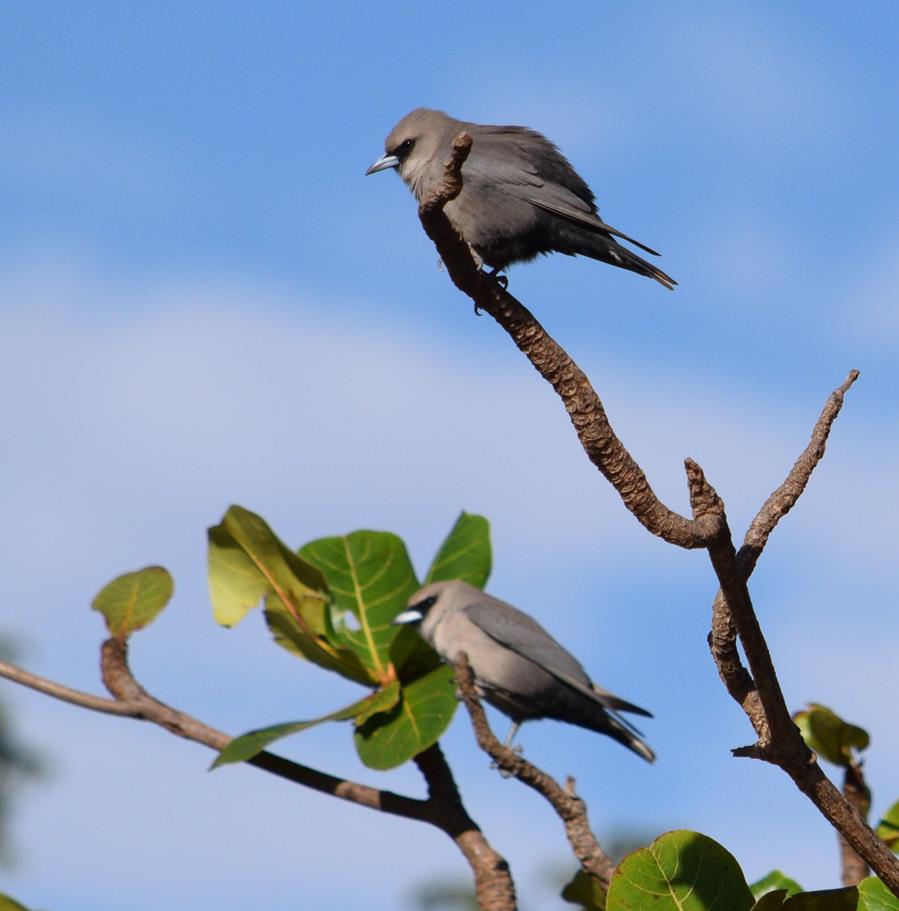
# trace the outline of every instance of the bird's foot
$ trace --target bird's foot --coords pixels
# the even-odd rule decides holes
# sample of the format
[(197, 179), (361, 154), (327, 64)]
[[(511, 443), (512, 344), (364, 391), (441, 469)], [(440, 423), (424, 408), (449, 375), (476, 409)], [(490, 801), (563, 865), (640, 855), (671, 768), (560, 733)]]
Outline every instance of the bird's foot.
[(508, 287), (509, 279), (499, 268), (494, 268), (486, 274), (491, 278), (505, 291)]
[[(506, 778), (512, 777), (513, 773), (509, 770), (501, 768), (496, 760), (494, 760), (489, 767), (493, 770), (498, 770), (501, 777)], [(517, 757), (521, 757), (523, 754), (523, 746), (519, 744), (504, 744), (504, 747), (512, 752)]]

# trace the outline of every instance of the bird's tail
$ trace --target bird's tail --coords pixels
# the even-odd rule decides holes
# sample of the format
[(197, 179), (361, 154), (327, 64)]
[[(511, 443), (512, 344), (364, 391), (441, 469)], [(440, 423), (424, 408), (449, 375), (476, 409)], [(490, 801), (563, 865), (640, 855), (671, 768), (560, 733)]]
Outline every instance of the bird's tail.
[(649, 248), (606, 225), (604, 231), (577, 231), (576, 241), (566, 246), (563, 251), (578, 253), (654, 279), (668, 289), (673, 290), (677, 282), (660, 269), (618, 242), (605, 231), (609, 231), (634, 243), (651, 253), (658, 255)]
[(657, 758), (652, 750), (638, 735), (635, 728), (617, 714), (618, 713), (605, 713), (605, 718), (595, 729), (611, 737), (652, 764)]
[[(578, 722), (591, 729), (611, 737), (651, 763), (655, 761), (655, 754), (642, 739), (642, 732), (627, 719), (622, 716), (619, 712), (629, 712), (652, 718), (652, 713), (619, 697), (592, 683), (590, 687), (594, 702), (588, 715)], [(599, 709), (594, 703), (599, 703)]]
[(615, 243), (614, 247), (609, 252), (609, 256), (614, 257), (620, 261), (614, 263), (623, 268), (654, 279), (669, 290), (673, 290), (677, 282), (660, 269), (622, 245)]

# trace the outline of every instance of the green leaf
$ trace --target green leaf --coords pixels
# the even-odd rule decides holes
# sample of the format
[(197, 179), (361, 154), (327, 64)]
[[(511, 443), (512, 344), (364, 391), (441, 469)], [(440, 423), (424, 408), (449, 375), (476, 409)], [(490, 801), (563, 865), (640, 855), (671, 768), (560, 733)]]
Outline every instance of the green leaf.
[(783, 911), (784, 903), (787, 899), (787, 889), (774, 889), (761, 896), (753, 907), (751, 911)]
[(457, 707), (453, 682), (453, 668), (442, 664), (420, 678), (402, 684), (400, 701), (390, 711), (374, 714), (354, 731), (357, 751), (363, 763), (373, 769), (385, 770), (397, 767), (435, 743), (449, 724)]
[(858, 903), (858, 890), (855, 886), (839, 889), (805, 892), (789, 897), (783, 905), (784, 911), (856, 911)]
[(281, 542), (262, 518), (234, 504), (228, 510), (219, 525), (209, 529), (208, 569), (214, 617), (222, 625), (233, 626), (269, 592), (301, 613), (306, 601), (316, 602), (320, 609), (303, 618), (311, 627), (311, 633), (320, 635), (322, 631), (315, 619), (319, 618), (328, 599), (328, 591), (324, 578), (317, 569), (302, 560)]
[(93, 600), (92, 608), (103, 614), (109, 631), (113, 636), (125, 636), (148, 625), (165, 607), (173, 594), (173, 581), (167, 570), (158, 566), (151, 566), (135, 572), (123, 574), (106, 585)]
[(214, 620), (225, 627), (233, 627), (243, 619), (250, 610), (257, 606), (270, 589), (269, 581), (257, 568), (250, 557), (223, 524), (208, 529), (208, 544), (207, 569)]
[(26, 907), (5, 894), (0, 894), (0, 911), (30, 911)]
[(344, 721), (353, 719), (358, 724), (362, 724), (375, 713), (388, 710), (396, 704), (399, 698), (399, 684), (394, 682), (388, 686), (344, 708), (313, 720), (283, 723), (251, 731), (232, 740), (218, 755), (210, 768), (216, 768), (223, 765), (245, 761), (254, 757), (274, 741), (317, 725), (327, 721)]
[(858, 911), (899, 911), (899, 899), (891, 893), (879, 878), (871, 876), (864, 879), (858, 884)]
[[(338, 615), (337, 632), (343, 642), (353, 649), (374, 680), (385, 682), (392, 678), (388, 651), (399, 630), (391, 625), (393, 618), (404, 609), (408, 599), (419, 586), (404, 543), (398, 536), (387, 532), (357, 531), (347, 535), (324, 538), (313, 541), (301, 548), (300, 557), (314, 566), (326, 577)], [(353, 618), (355, 622), (350, 626), (348, 618)]]
[(425, 579), (425, 584), (437, 581), (460, 579), (483, 590), (491, 570), (492, 556), (488, 522), (484, 517), (462, 512), (435, 557)]
[(899, 800), (888, 809), (886, 813), (880, 821), (876, 829), (876, 833), (894, 852), (899, 853)]
[[(377, 682), (363, 665), (354, 650), (344, 644), (336, 632), (321, 639), (310, 637), (299, 625), (294, 616), (277, 597), (271, 595), (266, 598), (264, 617), (275, 642), (298, 657), (308, 660), (325, 669), (333, 671), (348, 679), (366, 686), (374, 686)], [(323, 640), (332, 644), (332, 650), (323, 650), (320, 644)]]
[[(320, 571), (287, 548), (260, 517), (238, 506), (231, 506), (219, 526), (209, 529), (209, 574), (214, 613), (218, 621), (226, 625), (238, 622), (264, 595), (266, 600), (266, 617), (277, 642), (305, 658), (355, 681), (370, 685), (378, 682), (362, 666), (354, 653), (335, 632), (331, 623), (328, 585)], [(279, 616), (273, 627), (271, 616)]]
[(766, 893), (757, 903), (751, 911), (856, 911), (858, 900), (858, 890), (854, 887), (840, 889), (805, 892), (787, 897), (786, 890), (781, 889)]
[(641, 911), (651, 906), (654, 911), (705, 911), (709, 909), (733, 911), (749, 911), (755, 902), (739, 866), (727, 850), (710, 838), (695, 832), (679, 830), (660, 835), (649, 847), (638, 849), (623, 859), (614, 873), (607, 899), (607, 911)]
[(803, 891), (802, 887), (794, 880), (787, 876), (781, 870), (773, 870), (765, 876), (749, 886), (754, 897), (757, 899), (770, 892), (777, 890), (784, 890), (786, 894), (791, 895), (799, 893)]
[(562, 889), (561, 896), (565, 901), (579, 905), (586, 911), (606, 911), (606, 894), (596, 879), (582, 870), (578, 870), (571, 881)]
[(848, 723), (826, 706), (809, 702), (807, 710), (797, 712), (793, 718), (808, 746), (820, 756), (830, 762), (843, 767), (849, 766), (854, 760), (852, 750), (865, 750), (869, 744), (869, 735), (864, 729)]

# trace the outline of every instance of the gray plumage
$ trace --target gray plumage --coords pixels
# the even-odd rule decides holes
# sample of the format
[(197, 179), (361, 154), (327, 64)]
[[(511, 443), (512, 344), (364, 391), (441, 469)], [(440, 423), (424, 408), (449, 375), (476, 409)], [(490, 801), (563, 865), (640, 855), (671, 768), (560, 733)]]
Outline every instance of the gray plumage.
[(572, 255), (584, 255), (653, 278), (670, 290), (677, 284), (673, 279), (614, 239), (620, 238), (655, 256), (657, 252), (606, 224), (599, 216), (593, 193), (556, 146), (539, 133), (525, 127), (484, 125), (456, 120), (439, 111), (419, 108), (406, 115), (393, 129), (385, 141), (385, 155), (372, 164), (366, 174), (394, 167), (418, 200), (441, 181), (454, 137), (463, 129), (473, 137), (472, 149), (462, 168), (463, 188), (459, 196), (444, 206), (447, 217), (469, 245), (478, 262), (501, 272), (514, 262), (527, 261), (554, 251)]
[(454, 662), (460, 652), (466, 652), (478, 686), (487, 701), (513, 719), (515, 727), (526, 720), (550, 718), (577, 725), (610, 736), (650, 762), (655, 760), (654, 752), (639, 738), (639, 732), (616, 713), (624, 711), (650, 717), (650, 713), (593, 684), (582, 665), (530, 616), (460, 580), (431, 583), (409, 598), (407, 610), (394, 619), (394, 623), (414, 624), (424, 639), (447, 661)]

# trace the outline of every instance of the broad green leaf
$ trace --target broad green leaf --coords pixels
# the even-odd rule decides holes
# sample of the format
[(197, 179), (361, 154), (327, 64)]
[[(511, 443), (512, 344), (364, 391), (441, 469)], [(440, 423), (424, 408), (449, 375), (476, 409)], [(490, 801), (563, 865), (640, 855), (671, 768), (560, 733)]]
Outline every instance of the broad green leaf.
[(435, 557), (425, 579), (425, 584), (437, 581), (460, 579), (483, 590), (491, 570), (492, 556), (488, 522), (484, 517), (462, 512)]
[(0, 894), (0, 911), (30, 911), (26, 907), (5, 894)]
[(326, 610), (328, 591), (324, 578), (318, 570), (301, 559), (281, 542), (262, 518), (234, 504), (229, 508), (219, 525), (209, 529), (209, 576), (214, 616), (219, 623), (230, 627), (238, 622), (268, 593), (274, 594), (298, 615), (303, 626), (309, 625), (309, 635), (321, 635), (321, 616)]
[(389, 647), (399, 631), (390, 624), (394, 617), (403, 610), (409, 597), (419, 586), (403, 541), (391, 532), (357, 531), (347, 535), (318, 539), (302, 547), (298, 554), (324, 574), (333, 597), (333, 604), (338, 613), (337, 630), (341, 639), (352, 648), (376, 681), (387, 681), (391, 677)]
[(854, 887), (837, 889), (805, 892), (787, 898), (783, 906), (783, 911), (856, 911), (858, 904), (858, 890)]
[(876, 829), (876, 833), (894, 852), (899, 853), (899, 800), (889, 808), (884, 816), (880, 821)]
[(759, 900), (751, 911), (856, 911), (858, 900), (858, 890), (854, 887), (840, 889), (806, 892), (788, 896), (785, 888), (766, 893)]
[(566, 884), (561, 893), (561, 898), (568, 902), (579, 905), (586, 911), (606, 911), (606, 894), (596, 879), (579, 869), (570, 882)]
[(329, 642), (336, 643), (331, 651), (323, 651), (317, 641), (303, 632), (292, 613), (287, 610), (282, 602), (272, 594), (266, 598), (264, 618), (276, 643), (295, 655), (341, 675), (348, 679), (366, 686), (376, 685), (377, 681), (363, 665), (355, 651), (343, 643), (341, 638), (335, 633), (326, 637)]
[(757, 900), (751, 911), (783, 911), (784, 903), (787, 899), (787, 889), (775, 889), (764, 894)]
[(626, 856), (616, 868), (607, 898), (607, 911), (642, 911), (650, 907), (656, 911), (749, 911), (754, 903), (752, 894), (736, 861), (725, 848), (706, 836), (686, 830), (678, 830), (661, 835), (648, 847), (639, 849)]
[(864, 729), (846, 722), (828, 707), (810, 702), (807, 710), (797, 712), (793, 718), (808, 746), (820, 756), (830, 762), (843, 767), (850, 765), (853, 760), (852, 749), (863, 750), (869, 746), (869, 735)]
[(225, 627), (233, 627), (243, 619), (249, 611), (257, 606), (270, 589), (269, 582), (257, 568), (250, 557), (222, 524), (208, 529), (208, 542), (207, 569), (214, 620)]
[(210, 587), (216, 619), (225, 624), (238, 622), (265, 595), (267, 605), (266, 618), (280, 614), (282, 620), (273, 631), (276, 641), (305, 658), (355, 681), (370, 685), (376, 681), (362, 668), (358, 659), (335, 632), (330, 621), (330, 597), (325, 579), (318, 569), (302, 559), (283, 544), (260, 517), (238, 506), (231, 506), (219, 525), (209, 530), (209, 559)]
[(899, 911), (899, 899), (891, 893), (880, 879), (874, 876), (863, 879), (858, 886), (858, 911)]
[(457, 705), (454, 691), (452, 667), (441, 664), (432, 671), (410, 682), (402, 683), (400, 702), (389, 711), (375, 714), (355, 730), (355, 740), (357, 751), (364, 764), (371, 768), (382, 770), (390, 769), (400, 765), (435, 743), (451, 721)]
[(789, 877), (779, 870), (773, 870), (765, 876), (749, 886), (754, 897), (757, 899), (770, 892), (777, 890), (784, 890), (786, 894), (791, 895), (799, 893), (803, 891), (802, 887), (796, 881)]
[(394, 706), (399, 698), (399, 684), (395, 682), (389, 686), (370, 695), (344, 708), (313, 720), (283, 723), (251, 731), (234, 739), (220, 753), (210, 768), (251, 759), (276, 740), (328, 721), (344, 721), (353, 719), (358, 724), (362, 724), (375, 713), (388, 710)]
[(173, 581), (167, 570), (158, 566), (151, 566), (135, 572), (123, 574), (106, 585), (93, 600), (92, 608), (103, 614), (109, 631), (113, 636), (125, 636), (148, 625), (167, 604), (173, 594)]

